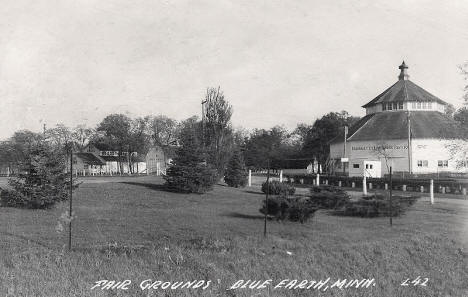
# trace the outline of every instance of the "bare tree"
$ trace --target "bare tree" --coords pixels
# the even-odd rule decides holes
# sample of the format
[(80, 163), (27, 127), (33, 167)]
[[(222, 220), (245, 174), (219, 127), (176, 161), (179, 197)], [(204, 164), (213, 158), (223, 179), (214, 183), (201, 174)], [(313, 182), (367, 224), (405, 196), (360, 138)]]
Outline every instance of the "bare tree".
[(218, 88), (208, 88), (205, 96), (203, 127), (203, 141), (207, 150), (209, 159), (208, 162), (212, 164), (217, 169), (220, 176), (223, 175), (225, 166), (230, 157), (231, 151), (231, 145), (233, 141), (231, 124), (230, 120), (233, 112), (232, 107), (225, 98), (223, 93), (218, 86)]
[(377, 144), (375, 148), (374, 153), (379, 159), (384, 159), (386, 168), (387, 169), (387, 173), (390, 173), (390, 167), (389, 160), (391, 156), (391, 153), (389, 149), (390, 146), (382, 139), (377, 143)]
[(89, 143), (92, 137), (95, 133), (95, 130), (86, 126), (82, 124), (75, 127), (72, 132), (72, 138), (77, 147), (79, 151), (82, 151)]

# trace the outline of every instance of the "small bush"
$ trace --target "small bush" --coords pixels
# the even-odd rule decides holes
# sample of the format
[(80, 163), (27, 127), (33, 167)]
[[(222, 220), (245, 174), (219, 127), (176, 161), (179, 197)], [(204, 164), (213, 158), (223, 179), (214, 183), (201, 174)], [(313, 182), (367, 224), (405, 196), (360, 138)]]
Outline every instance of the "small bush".
[(340, 207), (346, 204), (350, 199), (349, 195), (341, 188), (327, 185), (323, 185), (319, 186), (313, 186), (310, 190), (310, 202), (314, 205), (319, 208), (326, 209), (335, 209)]
[(287, 220), (295, 222), (299, 222), (303, 223), (313, 216), (318, 209), (306, 201), (301, 200), (296, 198), (289, 199), (283, 196), (279, 196), (268, 199), (268, 205), (266, 208), (264, 200), (262, 207), (259, 211), (263, 214), (267, 213), (267, 215), (273, 216), (276, 220), (280, 221)]
[(270, 181), (267, 186), (267, 182), (262, 183), (262, 191), (263, 193), (267, 193), (267, 189), (268, 189), (268, 193), (272, 195), (281, 195), (285, 196), (290, 195), (294, 195), (295, 191), (296, 190), (294, 186), (286, 183), (281, 183), (278, 181)]
[(381, 217), (390, 216), (390, 214), (395, 217), (403, 214), (407, 211), (409, 207), (413, 205), (419, 198), (418, 196), (392, 196), (392, 209), (390, 212), (390, 201), (382, 195), (378, 194), (377, 195), (365, 197), (356, 201), (348, 201), (344, 206), (341, 211), (336, 212), (346, 216), (373, 217)]
[(17, 192), (9, 190), (2, 189), (0, 193), (0, 206), (7, 207), (17, 207), (22, 208), (27, 207), (28, 203), (28, 200)]

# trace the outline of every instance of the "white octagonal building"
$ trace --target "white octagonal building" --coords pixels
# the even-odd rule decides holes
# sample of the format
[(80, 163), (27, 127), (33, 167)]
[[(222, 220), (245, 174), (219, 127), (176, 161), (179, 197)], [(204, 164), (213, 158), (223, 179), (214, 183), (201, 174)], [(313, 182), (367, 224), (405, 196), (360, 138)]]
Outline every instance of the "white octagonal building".
[(334, 172), (352, 176), (381, 177), (388, 173), (391, 166), (394, 173), (405, 172), (415, 174), (422, 174), (446, 172), (467, 172), (466, 151), (458, 151), (454, 154), (454, 146), (458, 143), (463, 143), (463, 131), (457, 122), (445, 114), (448, 104), (444, 101), (433, 95), (409, 80), (409, 76), (407, 72), (408, 67), (404, 62), (399, 66), (400, 72), (398, 81), (378, 96), (363, 106), (366, 110), (366, 116), (339, 136), (332, 140), (330, 144), (330, 155), (331, 167)]

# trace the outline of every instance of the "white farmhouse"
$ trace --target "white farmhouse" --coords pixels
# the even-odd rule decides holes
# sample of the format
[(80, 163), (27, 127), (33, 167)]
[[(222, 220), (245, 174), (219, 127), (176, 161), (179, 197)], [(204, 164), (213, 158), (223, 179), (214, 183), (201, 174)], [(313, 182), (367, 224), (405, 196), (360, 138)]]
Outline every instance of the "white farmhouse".
[(463, 134), (457, 122), (445, 114), (447, 103), (410, 81), (407, 72), (408, 67), (404, 62), (398, 67), (401, 71), (397, 82), (375, 98), (363, 106), (366, 110), (366, 116), (333, 140), (330, 144), (330, 159), (334, 170), (350, 176), (357, 176), (380, 177), (388, 173), (390, 166), (394, 172), (407, 172), (415, 174), (421, 174), (447, 172), (467, 172), (466, 161), (466, 152), (458, 152), (456, 159), (449, 147), (457, 142), (462, 142)]

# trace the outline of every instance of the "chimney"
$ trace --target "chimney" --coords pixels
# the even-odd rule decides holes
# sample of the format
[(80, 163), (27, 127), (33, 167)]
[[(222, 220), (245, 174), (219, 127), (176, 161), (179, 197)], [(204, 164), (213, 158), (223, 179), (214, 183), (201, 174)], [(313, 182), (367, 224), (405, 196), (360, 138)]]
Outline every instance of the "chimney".
[(401, 71), (399, 76), (398, 77), (399, 80), (409, 80), (409, 76), (407, 72), (408, 67), (405, 63), (404, 60), (401, 65), (400, 64), (399, 68)]

